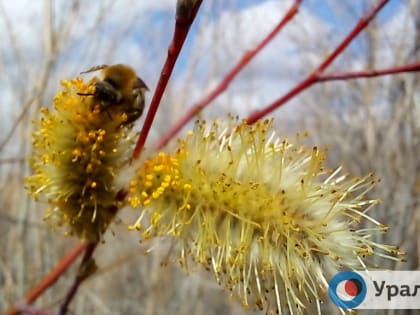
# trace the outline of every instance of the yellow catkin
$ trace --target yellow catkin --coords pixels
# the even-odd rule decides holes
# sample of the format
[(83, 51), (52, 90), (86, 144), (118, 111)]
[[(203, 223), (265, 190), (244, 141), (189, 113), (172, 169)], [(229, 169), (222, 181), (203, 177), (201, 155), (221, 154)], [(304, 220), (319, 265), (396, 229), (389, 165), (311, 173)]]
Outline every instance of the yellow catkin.
[[(384, 227), (366, 214), (379, 201), (364, 198), (377, 181), (372, 174), (359, 178), (348, 178), (340, 173), (340, 168), (332, 172), (324, 169), (325, 151), (316, 147), (310, 148), (292, 144), (286, 139), (281, 140), (274, 134), (271, 120), (261, 121), (252, 126), (231, 120), (226, 124), (215, 122), (210, 126), (200, 120), (185, 139), (180, 140), (177, 149), (172, 153), (160, 153), (146, 160), (131, 183), (128, 199), (132, 206), (143, 212), (131, 228), (141, 232), (144, 239), (159, 235), (171, 235), (179, 240), (179, 262), (185, 267), (194, 262), (202, 265), (213, 272), (216, 280), (240, 299), (245, 307), (264, 309), (269, 313), (314, 314), (322, 312), (320, 306), (325, 297), (328, 279), (340, 269), (361, 269), (363, 257), (378, 254), (393, 259), (399, 254), (395, 247), (374, 243), (372, 236), (385, 231)], [(361, 221), (368, 221), (374, 226), (369, 229), (356, 229)]]
[(83, 239), (91, 240), (100, 238), (121, 204), (114, 200), (117, 192), (114, 183), (114, 176), (126, 162), (132, 146), (128, 128), (121, 125), (124, 120), (124, 113), (120, 112), (117, 106), (111, 107), (105, 111), (100, 109), (100, 104), (96, 104), (92, 96), (81, 96), (76, 93), (92, 93), (94, 89), (94, 81), (85, 84), (81, 78), (61, 82), (63, 89), (55, 95), (53, 110), (41, 108), (41, 118), (34, 122), (35, 126), (32, 137), (33, 147), (33, 153), (30, 161), (35, 173), (26, 179), (26, 186), (32, 196), (36, 198), (44, 198), (50, 205), (45, 218), (52, 226), (63, 226), (67, 227), (66, 234), (75, 235)]

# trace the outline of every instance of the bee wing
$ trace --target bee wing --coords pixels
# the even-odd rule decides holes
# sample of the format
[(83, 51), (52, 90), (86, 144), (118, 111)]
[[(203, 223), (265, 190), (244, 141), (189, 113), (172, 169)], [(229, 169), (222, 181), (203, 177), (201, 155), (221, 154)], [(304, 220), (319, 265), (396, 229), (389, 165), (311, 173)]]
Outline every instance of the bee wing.
[(144, 93), (147, 88), (144, 83), (137, 88), (133, 88), (133, 95), (134, 99), (132, 103), (130, 108), (127, 111), (128, 118), (125, 124), (129, 124), (133, 123), (142, 115), (145, 105)]
[(82, 72), (79, 73), (82, 74), (83, 74), (92, 72), (104, 69), (105, 68), (109, 67), (108, 65), (104, 64), (102, 65), (100, 65), (94, 66), (87, 70)]
[(133, 89), (139, 89), (145, 91), (149, 91), (149, 89), (145, 83), (141, 78), (137, 77), (136, 81), (134, 82)]
[(137, 111), (139, 116), (141, 115), (144, 109), (145, 103), (145, 92), (148, 91), (148, 88), (144, 81), (141, 78), (137, 77), (137, 78), (133, 85), (132, 94), (134, 98), (134, 101), (132, 105), (135, 110)]

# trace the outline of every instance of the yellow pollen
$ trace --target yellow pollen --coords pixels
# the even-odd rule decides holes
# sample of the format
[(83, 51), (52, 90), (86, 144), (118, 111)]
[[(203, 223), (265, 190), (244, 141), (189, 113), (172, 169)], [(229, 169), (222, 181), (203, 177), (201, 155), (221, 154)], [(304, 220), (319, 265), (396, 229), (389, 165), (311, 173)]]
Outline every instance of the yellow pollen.
[(154, 166), (153, 171), (157, 172), (161, 172), (163, 170), (164, 166), (164, 165), (161, 164), (159, 165)]
[(80, 157), (81, 155), (81, 151), (79, 149), (75, 149), (72, 151), (72, 155), (76, 158)]
[[(132, 145), (128, 127), (121, 126), (121, 121), (116, 117), (126, 109), (115, 108), (112, 112), (117, 114), (111, 120), (108, 113), (100, 110), (100, 106), (93, 97), (81, 96), (76, 94), (95, 90), (94, 80), (85, 84), (81, 78), (66, 81), (62, 81), (62, 90), (57, 93), (53, 100), (53, 109), (49, 110), (45, 108), (41, 109), (41, 118), (35, 122), (35, 129), (32, 135), (33, 143), (33, 154), (31, 164), (36, 173), (26, 179), (26, 185), (31, 195), (37, 198), (44, 198), (51, 206), (47, 211), (46, 220), (53, 225), (66, 226), (69, 235), (75, 235), (84, 240), (96, 239), (102, 235), (115, 215), (115, 211), (108, 211), (113, 207), (120, 208), (124, 204), (115, 200), (117, 186), (114, 183), (114, 179), (119, 170), (125, 165)], [(131, 204), (135, 204), (135, 197), (129, 196)], [(114, 153), (105, 159), (106, 154)]]
[(93, 163), (89, 163), (86, 167), (86, 173), (90, 174), (91, 173), (92, 173), (94, 168), (92, 164)]
[(146, 181), (145, 180), (144, 185), (146, 188), (151, 188), (153, 185), (154, 184), (150, 181)]
[(160, 220), (162, 217), (163, 216), (159, 213), (155, 212), (156, 213), (153, 213), (151, 221), (152, 225), (156, 225)]

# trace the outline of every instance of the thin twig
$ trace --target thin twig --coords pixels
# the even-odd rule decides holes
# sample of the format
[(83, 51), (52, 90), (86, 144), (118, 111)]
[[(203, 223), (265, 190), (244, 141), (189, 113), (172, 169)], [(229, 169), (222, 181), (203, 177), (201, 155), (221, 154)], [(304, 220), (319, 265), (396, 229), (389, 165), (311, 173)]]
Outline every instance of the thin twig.
[(315, 70), (288, 92), (278, 99), (264, 108), (251, 114), (246, 121), (251, 124), (262, 118), (308, 88), (319, 81), (317, 81), (322, 73), (344, 50), (357, 36), (361, 31), (365, 29), (370, 22), (387, 3), (390, 0), (380, 0), (375, 6), (360, 19), (356, 25), (337, 47), (332, 52)]
[(323, 74), (319, 75), (317, 79), (317, 83), (321, 82), (332, 81), (337, 81), (353, 79), (362, 78), (368, 78), (380, 76), (396, 74), (400, 73), (413, 72), (420, 71), (420, 62), (413, 63), (401, 66), (397, 66), (384, 69), (372, 70), (353, 71), (331, 74)]
[(205, 97), (190, 108), (186, 114), (169, 129), (169, 131), (162, 136), (156, 146), (158, 148), (163, 147), (171, 139), (192, 119), (202, 110), (213, 101), (228, 88), (229, 85), (233, 80), (258, 53), (260, 53), (263, 48), (275, 38), (278, 34), (292, 19), (297, 13), (302, 0), (295, 0), (294, 4), (289, 9), (276, 26), (269, 32), (265, 38), (252, 49), (246, 52), (232, 69), (227, 73), (222, 81)]
[[(78, 244), (67, 253), (47, 276), (46, 276), (34, 287), (25, 295), (24, 300), (20, 305), (28, 305), (33, 303), (44, 291), (55, 283), (58, 279), (69, 267), (79, 256), (86, 248), (86, 244)], [(4, 313), (4, 315), (18, 315), (18, 310), (13, 306)]]
[(197, 0), (193, 5), (192, 10), (186, 10), (185, 7), (179, 6), (183, 1), (178, 1), (178, 5), (176, 14), (175, 28), (171, 44), (169, 45), (167, 58), (163, 66), (159, 80), (154, 94), (138, 140), (132, 156), (134, 160), (139, 156), (144, 145), (163, 95), (172, 72), (187, 35), (194, 20), (201, 4), (203, 0)]
[[(59, 315), (64, 315), (67, 313), (68, 307), (70, 303), (73, 299), (82, 283), (90, 276), (96, 271), (96, 266), (92, 257), (99, 243), (99, 239), (88, 242), (85, 247), (85, 253), (83, 257), (82, 261), (79, 267), (79, 270), (72, 285), (69, 289), (63, 302), (60, 307)], [(128, 192), (121, 190), (115, 195), (115, 201), (120, 202), (124, 200)], [(108, 210), (116, 215), (119, 209), (113, 206)]]
[(59, 315), (66, 315), (67, 313), (68, 307), (70, 303), (73, 299), (77, 292), (80, 286), (83, 282), (90, 274), (88, 271), (87, 274), (84, 270), (92, 259), (93, 254), (98, 244), (98, 241), (92, 241), (87, 244), (85, 249), (85, 253), (80, 266), (79, 271), (77, 275), (73, 284), (68, 291), (63, 303), (61, 305)]

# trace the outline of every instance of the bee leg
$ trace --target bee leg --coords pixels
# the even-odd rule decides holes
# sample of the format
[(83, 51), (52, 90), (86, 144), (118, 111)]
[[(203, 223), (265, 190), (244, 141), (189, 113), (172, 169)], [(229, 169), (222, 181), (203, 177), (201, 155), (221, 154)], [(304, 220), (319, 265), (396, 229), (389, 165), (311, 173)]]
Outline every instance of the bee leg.
[(82, 72), (79, 73), (81, 74), (85, 74), (87, 73), (96, 71), (104, 69), (108, 67), (108, 65), (104, 64), (102, 65), (100, 65), (92, 67), (89, 69)]
[(113, 119), (111, 113), (107, 110), (105, 108), (105, 113), (106, 111), (108, 117), (112, 122)]

